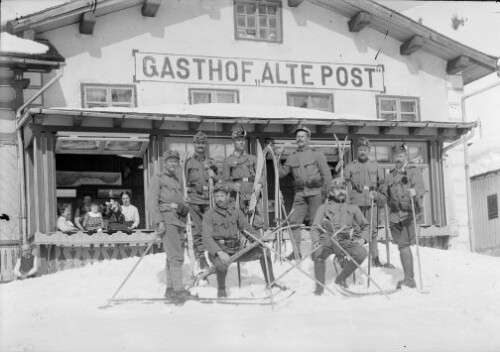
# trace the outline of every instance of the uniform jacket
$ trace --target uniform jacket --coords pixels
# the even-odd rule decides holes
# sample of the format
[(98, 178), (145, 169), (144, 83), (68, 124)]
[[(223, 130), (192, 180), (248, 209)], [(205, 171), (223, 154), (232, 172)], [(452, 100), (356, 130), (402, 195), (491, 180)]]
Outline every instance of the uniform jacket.
[(416, 191), (416, 195), (414, 199), (417, 217), (421, 213), (422, 205), (422, 199), (425, 191), (422, 173), (417, 167), (405, 165), (401, 170), (393, 169), (390, 172), (386, 177), (384, 184), (381, 187), (380, 192), (386, 199), (389, 205), (390, 212), (389, 217), (390, 222), (397, 223), (406, 219), (413, 219), (411, 205), (410, 195), (408, 191), (411, 187)]
[(352, 233), (352, 237), (364, 238), (368, 243), (369, 237), (369, 225), (358, 206), (344, 202), (340, 203), (330, 199), (328, 202), (322, 204), (318, 209), (310, 233), (312, 243), (320, 242), (322, 245), (330, 241), (328, 234), (324, 235), (319, 226), (324, 218), (331, 219), (333, 220), (334, 227), (341, 228), (343, 225), (347, 227), (338, 235), (346, 237)]
[[(229, 189), (234, 192), (234, 187), (238, 182), (241, 186), (240, 191), (240, 197), (244, 200), (250, 200), (253, 189), (253, 185), (256, 175), (257, 161), (257, 157), (244, 152), (241, 156), (236, 155), (236, 153), (231, 154), (224, 160), (223, 164), (222, 177), (228, 184)], [(266, 181), (265, 177), (261, 177), (259, 182), (264, 186)]]
[(147, 196), (147, 205), (154, 225), (164, 220), (166, 225), (176, 225), (182, 227), (186, 225), (181, 221), (176, 209), (172, 208), (172, 203), (179, 205), (184, 204), (183, 189), (181, 179), (179, 174), (173, 175), (167, 171), (153, 176), (150, 183)]
[(351, 186), (348, 189), (348, 196), (349, 202), (361, 207), (362, 206), (371, 206), (371, 200), (369, 196), (370, 189), (374, 190), (378, 190), (381, 184), (383, 184), (385, 178), (384, 172), (378, 163), (370, 160), (361, 163), (359, 160), (355, 160), (347, 165), (344, 171), (344, 176)]
[[(299, 191), (304, 192), (304, 195), (309, 196), (320, 194), (323, 189), (328, 189), (332, 180), (331, 172), (326, 160), (324, 154), (308, 147), (307, 147), (302, 150), (297, 150), (290, 155), (288, 157), (284, 164), (280, 166), (279, 173), (279, 177), (282, 178), (292, 172), (294, 178), (296, 182), (300, 182), (304, 185), (304, 189)], [(314, 187), (309, 186), (310, 182), (318, 182), (323, 185)]]
[(239, 240), (239, 232), (244, 233), (243, 229), (260, 238), (260, 235), (248, 222), (244, 214), (233, 205), (229, 205), (226, 209), (217, 206), (207, 211), (203, 218), (202, 231), (203, 245), (208, 252), (213, 255), (220, 251), (227, 252), (227, 248), (218, 240)]
[[(186, 181), (188, 189), (188, 195), (192, 204), (199, 204), (208, 205), (209, 201), (209, 181), (210, 177), (208, 171), (211, 165), (214, 165), (213, 161), (202, 155), (195, 154), (187, 160), (185, 167)], [(214, 180), (215, 183), (218, 180)]]

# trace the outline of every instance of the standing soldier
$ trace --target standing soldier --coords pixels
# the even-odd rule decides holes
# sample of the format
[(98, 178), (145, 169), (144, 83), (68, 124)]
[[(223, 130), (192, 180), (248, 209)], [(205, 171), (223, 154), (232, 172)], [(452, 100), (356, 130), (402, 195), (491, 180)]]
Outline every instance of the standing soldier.
[[(230, 257), (242, 249), (239, 234), (247, 231), (258, 238), (260, 235), (248, 222), (242, 211), (238, 210), (235, 206), (229, 203), (229, 194), (227, 186), (225, 182), (218, 182), (214, 188), (215, 206), (206, 213), (203, 218), (203, 239), (204, 245), (208, 252), (210, 260), (214, 265), (209, 271), (211, 273), (215, 272), (217, 276), (218, 298), (222, 298), (227, 297), (225, 282), (228, 268), (230, 264)], [(246, 262), (256, 260), (260, 260), (261, 266), (267, 285), (274, 281), (274, 277), (270, 253), (266, 251), (265, 257), (261, 246), (257, 246), (246, 253), (236, 260), (238, 262)], [(274, 283), (273, 287), (281, 287)]]
[(193, 231), (193, 241), (195, 253), (201, 269), (207, 268), (208, 264), (204, 255), (204, 249), (202, 241), (202, 237), (201, 228), (203, 215), (210, 206), (210, 198), (209, 179), (212, 178), (216, 183), (217, 179), (217, 168), (214, 162), (206, 156), (207, 146), (207, 136), (202, 132), (198, 132), (193, 138), (194, 149), (195, 151), (193, 156), (187, 159), (185, 167), (186, 182), (188, 194), (190, 201), (190, 213), (194, 224)]
[[(253, 191), (258, 199), (265, 180), (262, 177), (254, 190), (253, 188), (256, 175), (257, 163), (257, 158), (253, 155), (246, 153), (246, 139), (247, 133), (242, 127), (238, 127), (232, 133), (234, 152), (224, 160), (222, 174), (224, 179), (228, 184), (228, 189), (235, 200), (239, 197), (240, 204), (236, 205), (247, 217), (252, 215), (248, 213), (250, 201)], [(262, 216), (262, 202), (259, 202), (255, 210), (254, 223), (250, 225), (261, 229), (264, 225), (264, 220)]]
[(415, 243), (416, 236), (413, 224), (413, 218), (411, 202), (412, 197), (415, 203), (417, 220), (421, 212), (421, 201), (425, 191), (422, 174), (415, 166), (408, 165), (408, 154), (406, 146), (404, 143), (393, 145), (392, 150), (395, 166), (386, 177), (385, 181), (380, 190), (382, 195), (386, 198), (390, 211), (389, 217), (391, 233), (393, 238), (397, 242), (400, 253), (400, 257), (404, 272), (404, 280), (398, 281), (397, 288), (400, 289), (402, 285), (412, 288), (416, 287), (414, 276), (413, 258), (410, 246)]
[(153, 223), (158, 226), (158, 231), (165, 231), (162, 241), (167, 257), (166, 262), (167, 284), (165, 293), (165, 297), (180, 302), (193, 298), (189, 291), (184, 288), (182, 267), (184, 262), (183, 231), (185, 224), (182, 220), (189, 213), (189, 207), (185, 204), (185, 200), (183, 196), (183, 190), (179, 167), (179, 152), (170, 150), (166, 152), (164, 167), (164, 171), (160, 174), (153, 176), (149, 188), (147, 198), (147, 203)]
[[(314, 220), (311, 231), (311, 239), (313, 247), (322, 246), (322, 248), (313, 253), (312, 258), (314, 262), (314, 266), (315, 278), (324, 285), (325, 281), (325, 273), (326, 265), (325, 260), (332, 254), (343, 255), (343, 251), (338, 247), (341, 246), (356, 262), (352, 260), (347, 262), (340, 273), (335, 280), (336, 284), (341, 286), (347, 288), (346, 279), (354, 272), (357, 267), (356, 263), (360, 265), (367, 256), (367, 252), (364, 246), (369, 237), (369, 226), (367, 221), (359, 208), (355, 204), (346, 203), (346, 185), (344, 179), (340, 178), (335, 178), (331, 184), (331, 189), (328, 201), (320, 206)], [(338, 234), (336, 238), (336, 244), (331, 240), (331, 236), (339, 229), (345, 225), (345, 229)], [(323, 292), (323, 286), (316, 284), (315, 294), (320, 296)], [(349, 236), (351, 231), (353, 231), (353, 237)]]
[(358, 206), (369, 223), (373, 223), (373, 228), (372, 237), (370, 242), (369, 249), (372, 260), (371, 264), (375, 267), (381, 267), (383, 266), (393, 268), (389, 263), (384, 265), (380, 262), (377, 239), (378, 213), (376, 208), (373, 211), (374, 219), (371, 219), (372, 212), (371, 205), (372, 198), (376, 207), (381, 206), (381, 197), (377, 197), (377, 191), (384, 181), (384, 171), (376, 161), (369, 160), (370, 146), (370, 141), (362, 136), (357, 143), (357, 159), (347, 165), (344, 171), (344, 176), (351, 187), (349, 194), (349, 202)]
[[(307, 127), (299, 126), (295, 131), (297, 150), (290, 155), (288, 157), (284, 164), (280, 166), (279, 177), (282, 178), (292, 172), (294, 179), (295, 194), (293, 205), (294, 212), (291, 216), (290, 220), (291, 224), (302, 224), (307, 214), (311, 221), (313, 220), (319, 207), (323, 202), (323, 198), (327, 196), (332, 177), (326, 158), (323, 153), (309, 148), (309, 141), (311, 133)], [(300, 227), (295, 227), (292, 231), (297, 253), (293, 252), (286, 258), (290, 260), (301, 258), (300, 248), (301, 238), (301, 231)], [(282, 149), (276, 153), (281, 154)]]

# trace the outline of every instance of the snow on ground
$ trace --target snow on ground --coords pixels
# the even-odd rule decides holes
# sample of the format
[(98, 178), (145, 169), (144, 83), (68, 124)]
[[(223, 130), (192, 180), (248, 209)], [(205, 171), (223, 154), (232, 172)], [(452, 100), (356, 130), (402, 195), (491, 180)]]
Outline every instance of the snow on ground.
[[(378, 295), (359, 298), (336, 296), (327, 293), (319, 298), (313, 295), (313, 282), (295, 269), (280, 281), (298, 292), (272, 310), (269, 306), (206, 305), (191, 301), (181, 307), (158, 303), (131, 303), (116, 305), (105, 310), (99, 309), (112, 294), (135, 263), (137, 258), (103, 262), (34, 279), (0, 285), (0, 351), (236, 351), (500, 351), (500, 258), (420, 247), (424, 285), (429, 294), (407, 289), (390, 296), (390, 300)], [(146, 256), (117, 298), (148, 297), (161, 297), (165, 289), (164, 254)], [(242, 264), (243, 288), (238, 290), (235, 264), (231, 266), (227, 281), (230, 297), (264, 295), (263, 280), (258, 262)], [(397, 248), (391, 246), (391, 258), (397, 269), (372, 269), (373, 278), (384, 288), (392, 288), (402, 276)], [(194, 290), (201, 296), (216, 296), (215, 277), (211, 277), (210, 285), (204, 283)], [(365, 291), (366, 281), (358, 270), (355, 284), (349, 279), (354, 290)], [(330, 260), (326, 283), (333, 285), (334, 270)], [(290, 265), (275, 263), (276, 274), (286, 271)], [(312, 274), (312, 262), (308, 259), (301, 267)], [(382, 257), (385, 252), (384, 247), (380, 245)], [(186, 278), (189, 269), (185, 264)], [(372, 283), (370, 290), (376, 290)]]

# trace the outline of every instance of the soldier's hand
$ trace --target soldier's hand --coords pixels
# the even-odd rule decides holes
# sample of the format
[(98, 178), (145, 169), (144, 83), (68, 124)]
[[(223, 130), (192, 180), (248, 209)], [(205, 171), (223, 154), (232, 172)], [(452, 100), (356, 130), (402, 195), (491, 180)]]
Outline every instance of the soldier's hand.
[(377, 197), (378, 193), (377, 191), (373, 191), (373, 190), (369, 192), (369, 195), (370, 199), (375, 199)]
[(340, 160), (339, 161), (335, 167), (335, 172), (339, 172), (340, 170), (344, 165), (344, 161), (342, 159)]
[(415, 189), (411, 188), (408, 190), (408, 191), (411, 197), (415, 197), (417, 193)]
[(235, 183), (233, 186), (233, 190), (236, 192), (240, 192), (241, 188), (241, 184), (239, 183)]
[(165, 222), (161, 221), (163, 222), (158, 223), (158, 232), (162, 232), (166, 230), (166, 226)]
[(221, 260), (224, 264), (228, 264), (230, 257), (228, 254), (222, 251), (219, 251), (217, 254)]
[(212, 169), (208, 169), (208, 174), (210, 178), (214, 178), (216, 177), (215, 173)]

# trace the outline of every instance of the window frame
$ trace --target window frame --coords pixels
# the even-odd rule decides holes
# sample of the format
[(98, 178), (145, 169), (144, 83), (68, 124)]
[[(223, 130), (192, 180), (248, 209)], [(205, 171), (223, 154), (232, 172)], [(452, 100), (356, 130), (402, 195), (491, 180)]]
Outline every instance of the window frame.
[[(86, 98), (87, 97), (87, 93), (86, 89), (91, 88), (102, 89), (106, 89), (106, 103), (102, 102), (101, 104), (106, 104), (107, 105), (102, 107), (128, 107), (132, 108), (137, 107), (137, 92), (136, 85), (132, 84), (111, 84), (89, 83), (81, 83), (81, 102), (82, 108), (89, 108), (89, 103)], [(113, 104), (112, 99), (111, 93), (112, 89), (132, 89), (132, 100), (130, 104), (124, 103), (117, 103)], [(90, 102), (90, 104), (100, 104), (100, 102)]]
[(325, 93), (305, 92), (287, 92), (286, 94), (287, 102), (287, 106), (296, 107), (298, 106), (292, 105), (290, 104), (293, 97), (307, 97), (308, 103), (309, 104), (311, 100), (312, 97), (326, 97), (330, 99), (329, 105), (330, 109), (326, 110), (314, 108), (307, 107), (307, 109), (323, 111), (332, 112), (334, 112), (334, 95), (331, 93)]
[[(283, 43), (283, 6), (281, 0), (233, 0), (233, 17), (234, 39), (238, 41), (238, 40), (251, 41), (271, 43)], [(239, 37), (238, 32), (238, 24), (237, 19), (238, 15), (237, 10), (237, 4), (255, 4), (255, 6), (264, 5), (276, 5), (277, 9), (276, 18), (278, 23), (276, 28), (277, 32), (277, 40), (273, 40), (256, 38), (243, 38)], [(259, 16), (256, 11), (256, 21), (255, 19), (256, 27), (256, 34), (259, 33), (258, 20)]]
[[(233, 93), (235, 100), (234, 104), (238, 104), (240, 103), (240, 99), (239, 90), (235, 89), (217, 89), (195, 88), (189, 88), (188, 93), (188, 100), (190, 105), (195, 105), (194, 100), (193, 93), (209, 93), (211, 96), (211, 100), (213, 100), (213, 96), (214, 92), (215, 94), (221, 92), (229, 93)], [(212, 104), (215, 102), (212, 101), (208, 104)]]
[[(376, 107), (377, 117), (379, 120), (392, 121), (401, 121), (401, 114), (409, 114), (411, 113), (401, 111), (401, 101), (411, 101), (415, 103), (415, 107), (416, 109), (415, 113), (416, 119), (412, 122), (417, 122), (421, 121), (420, 99), (419, 97), (407, 96), (385, 95), (380, 94), (375, 96), (376, 98)], [(382, 117), (382, 113), (390, 113), (389, 111), (383, 112), (381, 110), (381, 100), (396, 100), (396, 120), (387, 120)]]

